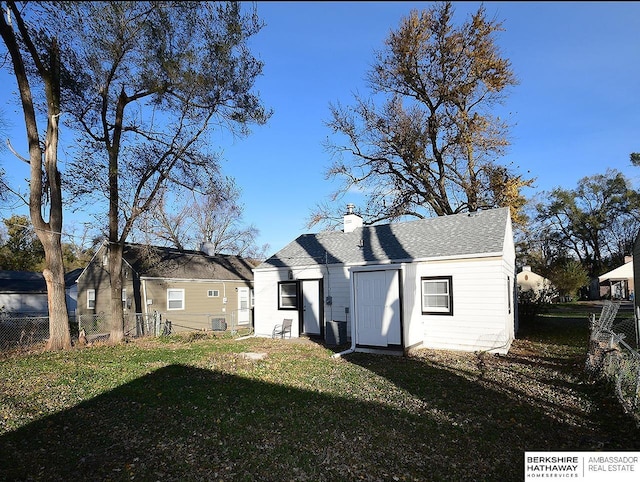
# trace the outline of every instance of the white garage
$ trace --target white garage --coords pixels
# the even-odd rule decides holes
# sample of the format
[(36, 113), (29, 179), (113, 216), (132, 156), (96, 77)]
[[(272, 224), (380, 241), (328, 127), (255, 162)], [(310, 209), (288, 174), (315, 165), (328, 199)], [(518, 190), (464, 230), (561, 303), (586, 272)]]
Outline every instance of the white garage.
[(517, 330), (515, 267), (515, 253), (509, 208), (501, 208), (470, 214), (461, 214), (386, 225), (362, 226), (362, 219), (349, 210), (345, 216), (345, 230), (302, 235), (254, 269), (255, 303), (255, 331), (257, 336), (271, 336), (275, 325), (286, 319), (293, 320), (291, 336), (306, 336), (322, 339), (326, 336), (328, 323), (344, 322), (351, 350), (404, 352), (414, 347), (507, 353)]

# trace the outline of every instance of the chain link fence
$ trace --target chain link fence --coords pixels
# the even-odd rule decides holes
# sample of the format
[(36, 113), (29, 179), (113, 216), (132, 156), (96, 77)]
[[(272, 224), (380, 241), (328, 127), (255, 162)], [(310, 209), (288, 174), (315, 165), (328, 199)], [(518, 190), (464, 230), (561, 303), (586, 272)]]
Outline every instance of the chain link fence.
[[(194, 313), (172, 312), (164, 313), (156, 312), (148, 314), (134, 313), (125, 313), (124, 322), (125, 337), (134, 338), (149, 336), (163, 336), (176, 333), (195, 332), (214, 332), (218, 334), (227, 334), (235, 337), (253, 334), (253, 315), (251, 310), (235, 310), (227, 313)], [(0, 312), (0, 351), (5, 351), (30, 348), (45, 343), (49, 337), (49, 322), (48, 313), (28, 313)], [(96, 314), (77, 315), (77, 322), (76, 317), (70, 316), (72, 340), (81, 344), (88, 344), (109, 340), (111, 326), (111, 318), (109, 314), (103, 312)]]
[[(111, 329), (111, 317), (103, 312), (95, 314), (83, 314), (78, 316), (78, 336), (79, 340), (82, 344), (108, 340)], [(123, 325), (125, 336), (143, 336), (149, 334), (155, 333), (155, 330), (143, 329), (151, 324), (161, 322), (158, 320), (154, 320), (152, 315), (150, 315), (152, 322), (146, 321), (147, 315), (137, 314), (134, 317), (124, 316)]]
[(592, 314), (590, 318), (590, 335), (589, 350), (586, 366), (588, 372), (597, 377), (604, 377), (612, 383), (618, 398), (626, 412), (633, 416), (639, 426), (640, 424), (640, 353), (638, 349), (640, 342), (640, 313), (636, 310), (633, 317), (616, 322), (616, 317), (621, 303), (608, 301), (603, 306), (600, 316), (596, 320), (596, 315)]
[(27, 348), (45, 342), (49, 337), (49, 321), (47, 313), (16, 313), (0, 312), (0, 350), (4, 351), (9, 350)]
[(252, 310), (234, 310), (229, 312), (219, 313), (191, 313), (178, 311), (172, 312), (167, 312), (162, 314), (163, 318), (170, 322), (172, 333), (192, 332), (197, 331), (205, 332), (210, 331), (218, 333), (227, 333), (232, 336), (239, 336), (248, 335), (253, 332), (253, 319)]

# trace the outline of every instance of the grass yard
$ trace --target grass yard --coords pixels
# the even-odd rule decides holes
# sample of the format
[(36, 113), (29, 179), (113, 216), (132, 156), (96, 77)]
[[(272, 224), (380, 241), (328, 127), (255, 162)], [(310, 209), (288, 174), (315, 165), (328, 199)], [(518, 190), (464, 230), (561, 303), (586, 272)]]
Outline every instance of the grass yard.
[[(0, 480), (272, 481), (417, 480), (522, 480), (524, 451), (640, 450), (640, 431), (602, 383), (588, 380), (583, 370), (588, 336), (586, 315), (555, 311), (524, 327), (508, 356), (482, 355), (424, 350), (406, 358), (355, 353), (343, 359), (330, 358), (333, 351), (309, 341), (258, 339), (235, 340), (196, 336), (137, 341), (119, 346), (95, 346), (62, 353), (33, 353), (0, 358)], [(243, 356), (247, 352), (267, 354), (257, 361)]]

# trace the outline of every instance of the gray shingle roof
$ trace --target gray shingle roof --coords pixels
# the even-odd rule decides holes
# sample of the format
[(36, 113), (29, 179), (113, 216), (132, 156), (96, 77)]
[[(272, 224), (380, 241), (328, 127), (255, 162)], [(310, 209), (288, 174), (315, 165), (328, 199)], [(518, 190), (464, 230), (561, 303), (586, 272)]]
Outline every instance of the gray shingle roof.
[(128, 243), (124, 245), (123, 257), (139, 275), (147, 277), (160, 278), (191, 279), (242, 280), (249, 281), (253, 279), (252, 266), (246, 260), (239, 256), (218, 254), (214, 256), (209, 256), (202, 252), (189, 250), (180, 250), (173, 248), (141, 245), (132, 243)]
[[(4, 270), (0, 272), (0, 292), (5, 293), (46, 293), (47, 289), (43, 274), (39, 272), (13, 271)], [(65, 274), (65, 286), (68, 288), (72, 286), (83, 269), (77, 269)]]
[(509, 214), (509, 208), (500, 208), (469, 214), (465, 213), (406, 222), (362, 227), (348, 233), (337, 231), (301, 235), (256, 268), (282, 267), (321, 264), (356, 264), (376, 262), (384, 263), (389, 262), (442, 257), (470, 256), (492, 253), (502, 253)]
[(19, 271), (0, 271), (0, 292), (9, 293), (46, 293), (46, 284), (42, 273)]

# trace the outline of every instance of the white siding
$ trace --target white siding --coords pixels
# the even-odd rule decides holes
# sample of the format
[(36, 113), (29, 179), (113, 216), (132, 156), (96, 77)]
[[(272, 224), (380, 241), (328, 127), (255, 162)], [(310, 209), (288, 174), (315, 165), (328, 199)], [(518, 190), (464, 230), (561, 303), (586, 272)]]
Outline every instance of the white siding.
[(347, 336), (351, 339), (351, 328), (352, 312), (350, 304), (350, 277), (348, 268), (341, 266), (334, 266), (329, 268), (329, 274), (325, 279), (324, 286), (326, 302), (326, 296), (331, 296), (332, 302), (330, 306), (325, 305), (325, 321), (343, 321), (347, 322)]
[[(405, 348), (410, 348), (422, 344), (424, 339), (424, 335), (423, 322), (421, 312), (421, 301), (420, 282), (419, 278), (416, 280), (418, 264), (408, 264), (403, 266), (402, 272), (403, 276), (402, 282), (403, 296), (402, 302), (404, 343)], [(411, 321), (417, 308), (419, 317)]]
[(499, 350), (500, 353), (506, 353), (518, 330), (518, 305), (516, 273), (516, 257), (512, 226), (511, 222), (509, 221), (506, 228), (502, 262), (504, 275), (508, 277), (511, 281), (511, 304), (510, 308), (505, 315), (505, 329), (507, 336), (508, 348)]
[(0, 294), (0, 307), (9, 312), (34, 313), (48, 313), (48, 299), (46, 293), (38, 294), (19, 294)]
[(551, 283), (548, 279), (536, 273), (529, 270), (523, 270), (517, 274), (517, 284), (522, 291), (530, 291), (539, 292), (550, 287)]
[[(513, 320), (514, 306), (509, 314), (508, 299), (508, 291), (513, 289), (513, 273), (506, 274), (508, 268), (501, 258), (490, 258), (421, 263), (417, 265), (415, 270), (406, 270), (405, 295), (405, 329), (410, 333), (415, 333), (415, 322), (422, 323), (424, 346), (430, 348), (470, 351), (485, 350), (507, 351), (513, 337), (512, 320), (510, 328), (509, 319)], [(423, 315), (421, 301), (421, 284), (420, 279), (425, 276), (452, 276), (453, 315)], [(511, 278), (511, 286), (507, 286), (507, 276)]]
[(291, 336), (295, 337), (299, 336), (298, 317), (298, 312), (291, 310), (278, 310), (278, 282), (288, 280), (288, 269), (283, 269), (275, 270), (269, 269), (267, 270), (254, 270), (254, 327), (256, 336), (262, 336), (271, 337), (275, 324), (281, 324), (283, 319), (288, 318), (293, 319)]
[[(509, 260), (497, 257), (448, 261), (425, 262), (403, 265), (401, 272), (403, 292), (402, 296), (404, 347), (420, 346), (431, 348), (469, 351), (492, 350), (505, 353), (514, 337), (514, 317), (516, 312), (514, 263), (515, 257), (508, 256)], [(255, 336), (270, 337), (274, 326), (286, 318), (293, 318), (292, 337), (299, 337), (299, 313), (295, 310), (278, 310), (278, 282), (289, 280), (289, 269), (266, 269), (254, 271), (255, 297)], [(310, 268), (293, 270), (293, 279), (323, 279), (324, 295), (324, 322), (334, 320), (347, 322), (347, 334), (351, 338), (352, 308), (350, 304), (350, 279), (348, 267), (332, 266), (327, 272), (326, 268)], [(421, 280), (422, 276), (452, 276), (453, 304), (453, 316), (439, 315), (423, 315), (421, 301)], [(327, 296), (331, 296), (332, 304), (326, 304)], [(508, 290), (511, 291), (511, 310)]]
[[(255, 332), (256, 336), (271, 337), (274, 325), (282, 323), (283, 318), (293, 318), (292, 337), (299, 337), (299, 312), (295, 310), (278, 310), (278, 283), (282, 281), (289, 281), (289, 268), (271, 269), (254, 269), (254, 296)], [(322, 279), (323, 285), (323, 294), (321, 302), (323, 306), (323, 318), (320, 322), (324, 325), (326, 321), (347, 321), (347, 334), (350, 338), (350, 325), (351, 318), (349, 284), (349, 274), (348, 269), (342, 266), (318, 267), (301, 267), (291, 268), (293, 281), (308, 279)], [(327, 304), (327, 299), (330, 295), (332, 304)], [(345, 308), (349, 308), (348, 314)]]
[[(487, 350), (503, 353), (507, 352), (515, 335), (514, 325), (517, 326), (517, 305), (516, 292), (515, 253), (511, 223), (508, 221), (505, 235), (503, 255), (484, 258), (416, 262), (403, 264), (400, 273), (401, 279), (404, 347), (408, 348), (421, 345), (430, 348), (470, 351)], [(293, 280), (310, 279), (323, 279), (324, 322), (332, 320), (347, 322), (347, 336), (352, 337), (353, 308), (351, 304), (352, 296), (349, 266), (313, 266), (275, 269), (267, 268), (254, 270), (255, 301), (255, 335), (270, 337), (274, 326), (286, 318), (293, 318), (292, 337), (299, 337), (299, 314), (297, 310), (278, 310), (278, 282), (289, 280), (290, 269)], [(422, 315), (421, 277), (427, 276), (452, 276), (453, 315)], [(376, 269), (376, 266), (357, 266), (355, 270)], [(380, 265), (377, 269), (390, 269), (390, 265)], [(331, 304), (327, 304), (327, 297), (331, 297)]]

